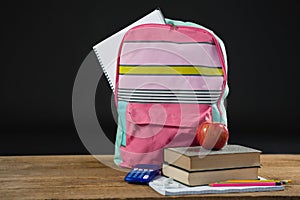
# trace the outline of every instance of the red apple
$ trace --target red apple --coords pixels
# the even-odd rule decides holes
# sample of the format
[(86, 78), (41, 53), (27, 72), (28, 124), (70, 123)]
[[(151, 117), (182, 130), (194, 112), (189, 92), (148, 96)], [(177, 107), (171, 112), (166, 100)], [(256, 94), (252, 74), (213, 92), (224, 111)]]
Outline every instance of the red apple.
[(224, 147), (225, 146), (227, 142), (229, 137), (229, 133), (227, 128), (224, 124), (215, 122), (208, 122), (206, 121), (199, 125), (197, 131), (197, 138), (201, 146), (206, 149), (211, 150), (211, 149), (218, 150)]

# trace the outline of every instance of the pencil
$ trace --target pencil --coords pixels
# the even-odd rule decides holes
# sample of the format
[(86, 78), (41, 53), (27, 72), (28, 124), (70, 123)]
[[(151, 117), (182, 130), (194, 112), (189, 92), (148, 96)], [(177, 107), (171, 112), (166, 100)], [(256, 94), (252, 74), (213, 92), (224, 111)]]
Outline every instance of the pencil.
[(215, 183), (209, 184), (209, 186), (214, 187), (237, 187), (254, 186), (278, 186), (282, 185), (281, 182), (243, 182), (239, 183)]
[(230, 180), (219, 182), (217, 183), (235, 183), (250, 182), (280, 182), (284, 184), (291, 183), (291, 180), (254, 180), (250, 179), (252, 180)]

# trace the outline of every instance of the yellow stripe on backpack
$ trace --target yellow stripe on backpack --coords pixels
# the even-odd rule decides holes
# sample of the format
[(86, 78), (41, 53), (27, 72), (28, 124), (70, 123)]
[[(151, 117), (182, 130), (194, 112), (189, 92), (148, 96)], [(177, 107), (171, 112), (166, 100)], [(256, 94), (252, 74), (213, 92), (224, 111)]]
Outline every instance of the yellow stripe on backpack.
[(195, 66), (119, 66), (119, 73), (125, 75), (196, 75), (217, 76), (222, 76), (223, 74), (222, 68), (211, 67)]

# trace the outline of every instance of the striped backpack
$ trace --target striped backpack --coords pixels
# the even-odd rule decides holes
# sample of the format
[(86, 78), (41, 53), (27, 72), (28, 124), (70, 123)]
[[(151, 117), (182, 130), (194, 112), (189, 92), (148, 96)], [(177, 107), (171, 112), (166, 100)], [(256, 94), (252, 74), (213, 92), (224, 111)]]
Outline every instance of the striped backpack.
[(220, 122), (227, 125), (227, 120), (224, 102), (228, 94), (227, 75), (227, 59), (224, 44), (213, 32), (197, 24), (166, 19), (166, 24), (145, 24), (134, 27), (127, 31), (120, 46), (117, 67), (116, 87), (115, 94), (118, 116), (118, 126), (115, 147), (115, 153), (114, 162), (119, 166), (132, 168), (135, 164), (161, 164), (163, 160), (163, 148), (170, 147), (199, 145), (196, 136), (197, 127), (204, 121)]

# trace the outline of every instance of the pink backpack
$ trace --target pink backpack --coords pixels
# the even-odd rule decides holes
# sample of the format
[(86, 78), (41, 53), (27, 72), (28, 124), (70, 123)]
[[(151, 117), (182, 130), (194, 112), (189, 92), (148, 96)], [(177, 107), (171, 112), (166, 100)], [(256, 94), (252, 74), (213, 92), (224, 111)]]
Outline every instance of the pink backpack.
[(228, 92), (227, 81), (227, 68), (224, 53), (225, 49), (220, 44), (220, 40), (211, 31), (193, 24), (183, 25), (176, 25), (182, 22), (168, 20), (169, 24), (146, 24), (137, 26), (129, 30), (125, 35), (119, 50), (115, 95), (117, 104), (118, 116), (118, 128), (115, 146), (115, 164), (124, 167), (131, 167), (137, 164), (161, 164), (163, 160), (163, 148), (167, 147), (190, 146), (199, 145), (196, 138), (197, 127), (204, 121), (215, 121), (227, 124), (226, 111), (223, 104)]

